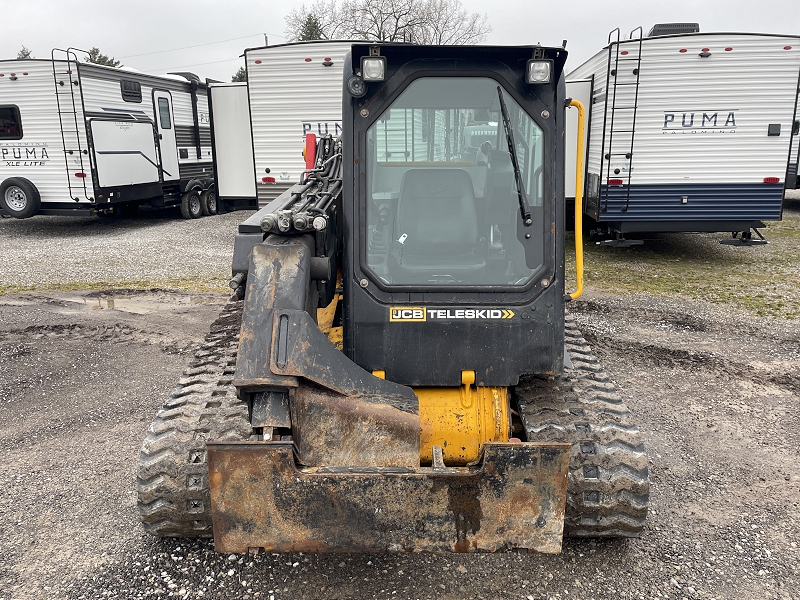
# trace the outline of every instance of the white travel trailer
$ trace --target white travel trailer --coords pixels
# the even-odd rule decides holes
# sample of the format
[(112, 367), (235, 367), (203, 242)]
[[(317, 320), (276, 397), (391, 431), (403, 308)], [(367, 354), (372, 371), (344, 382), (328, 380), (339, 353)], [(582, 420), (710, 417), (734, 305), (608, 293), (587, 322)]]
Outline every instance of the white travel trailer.
[[(244, 50), (247, 84), (210, 84), (209, 93), (219, 198), (230, 203), (256, 200), (263, 206), (299, 181), (306, 164), (302, 154), (306, 134), (338, 135), (341, 131), (343, 62), (352, 42), (338, 41), (334, 42), (311, 42), (270, 46)], [(243, 112), (245, 106), (249, 113), (249, 128), (245, 127)], [(250, 158), (241, 154), (249, 147), (251, 151)], [(225, 150), (233, 147), (238, 148), (233, 154)]]
[(617, 243), (625, 243), (625, 232), (731, 232), (750, 242), (752, 229), (763, 226), (762, 220), (780, 220), (796, 111), (800, 56), (800, 36), (735, 33), (669, 33), (669, 29), (657, 25), (647, 38), (634, 31), (629, 40), (619, 40), (619, 31), (612, 32), (607, 47), (566, 76), (568, 85), (583, 82), (591, 87), (584, 212), (617, 237)]
[(149, 75), (125, 68), (113, 68), (79, 61), (75, 51), (53, 51), (52, 60), (25, 59), (0, 61), (0, 214), (21, 218), (42, 214), (76, 215), (98, 213), (133, 212), (141, 203), (159, 207), (179, 204), (186, 219), (217, 212), (213, 180), (210, 129), (205, 86), (193, 74)]

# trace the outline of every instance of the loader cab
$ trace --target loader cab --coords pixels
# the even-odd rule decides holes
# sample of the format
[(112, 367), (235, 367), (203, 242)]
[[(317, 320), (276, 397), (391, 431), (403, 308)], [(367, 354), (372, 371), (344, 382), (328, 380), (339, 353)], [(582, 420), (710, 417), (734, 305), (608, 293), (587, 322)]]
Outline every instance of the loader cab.
[[(542, 129), (510, 96), (506, 101), (511, 125), (516, 132), (517, 156), (533, 223), (525, 228), (537, 231), (535, 235), (517, 237), (517, 224), (521, 219), (514, 172), (501, 119), (499, 85), (489, 77), (422, 77), (412, 81), (366, 131), (368, 162), (365, 205), (366, 229), (366, 269), (385, 288), (407, 286), (444, 287), (524, 287), (543, 266), (544, 238), (541, 234), (543, 214), (544, 137)], [(489, 113), (492, 121), (483, 128), (479, 147), (473, 150), (473, 133), (465, 128), (474, 126), (477, 112)]]
[(564, 283), (563, 246), (564, 217), (563, 184), (564, 84), (562, 74), (566, 53), (563, 48), (443, 47), (395, 45), (354, 45), (345, 65), (343, 114), (344, 130), (344, 172), (345, 268), (344, 350), (352, 360), (367, 370), (385, 372), (386, 378), (409, 386), (459, 386), (462, 370), (475, 370), (478, 386), (513, 386), (523, 373), (558, 373), (562, 367)]

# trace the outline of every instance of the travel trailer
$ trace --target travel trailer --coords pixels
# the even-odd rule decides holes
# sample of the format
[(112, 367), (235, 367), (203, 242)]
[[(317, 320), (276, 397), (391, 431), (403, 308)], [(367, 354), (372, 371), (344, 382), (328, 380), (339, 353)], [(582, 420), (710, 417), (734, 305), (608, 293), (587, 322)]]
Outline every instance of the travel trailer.
[(733, 232), (735, 242), (754, 243), (764, 221), (781, 219), (785, 184), (794, 185), (797, 147), (795, 143), (795, 172), (789, 164), (796, 116), (800, 67), (800, 36), (735, 33), (673, 33), (674, 29), (657, 26), (645, 37), (640, 28), (631, 33), (630, 39), (619, 39), (619, 29), (611, 33), (607, 47), (567, 75), (567, 87), (581, 85), (588, 89), (589, 132), (587, 141), (584, 212), (612, 237), (607, 243), (625, 245), (642, 241), (624, 239), (627, 233), (662, 232)]
[(131, 213), (143, 204), (158, 208), (180, 204), (183, 217), (194, 218), (218, 212), (213, 177), (210, 127), (205, 84), (189, 72), (154, 77), (128, 68), (114, 68), (80, 61), (80, 50), (54, 50), (50, 59), (0, 60), (0, 214), (23, 219), (37, 215), (73, 215)]
[(335, 136), (341, 134), (342, 94), (342, 72), (345, 56), (352, 42), (337, 41), (289, 44), (246, 49), (244, 55), (248, 83), (209, 84), (209, 99), (212, 127), (212, 139), (215, 150), (217, 189), (219, 198), (229, 203), (258, 202), (262, 207), (300, 180), (306, 165), (302, 152), (307, 134)]

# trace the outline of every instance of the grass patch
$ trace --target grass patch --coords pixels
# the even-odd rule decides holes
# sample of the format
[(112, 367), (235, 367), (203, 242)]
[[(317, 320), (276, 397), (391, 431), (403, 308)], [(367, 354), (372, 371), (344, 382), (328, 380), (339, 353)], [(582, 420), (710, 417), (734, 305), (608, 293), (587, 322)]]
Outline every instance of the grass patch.
[[(757, 315), (794, 319), (800, 316), (800, 227), (800, 211), (785, 211), (783, 222), (770, 222), (762, 232), (770, 243), (765, 246), (738, 247), (719, 244), (725, 234), (667, 234), (650, 236), (642, 246), (626, 248), (600, 246), (584, 238), (585, 285), (590, 289), (619, 294), (643, 292), (661, 296), (677, 296), (720, 304), (728, 304), (751, 311)], [(574, 263), (574, 237), (568, 233), (567, 248), (567, 289), (574, 289), (574, 276), (570, 268)]]
[(30, 291), (35, 289), (35, 286), (8, 285), (0, 285), (0, 296), (12, 293), (16, 293), (26, 291)]
[(95, 282), (77, 281), (54, 283), (32, 286), (0, 286), (0, 295), (25, 291), (59, 291), (66, 292), (70, 291), (109, 290), (121, 290), (125, 289), (142, 290), (154, 289), (192, 293), (228, 293), (232, 292), (228, 286), (229, 276), (220, 275), (218, 276), (188, 277), (157, 279), (112, 280)]

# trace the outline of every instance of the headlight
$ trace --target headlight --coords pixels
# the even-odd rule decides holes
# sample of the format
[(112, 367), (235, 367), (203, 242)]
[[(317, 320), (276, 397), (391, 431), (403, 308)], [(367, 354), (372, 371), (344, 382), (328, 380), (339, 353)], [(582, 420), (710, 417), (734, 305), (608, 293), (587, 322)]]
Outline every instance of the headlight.
[(367, 86), (365, 82), (359, 77), (355, 75), (349, 77), (347, 81), (347, 88), (350, 94), (354, 97), (359, 98), (364, 96), (367, 92)]
[(550, 83), (552, 76), (552, 60), (546, 60), (532, 59), (527, 62), (526, 77), (526, 82), (530, 84), (541, 84)]
[(361, 58), (361, 72), (364, 81), (382, 81), (385, 79), (386, 65), (386, 58), (382, 56), (366, 56)]

